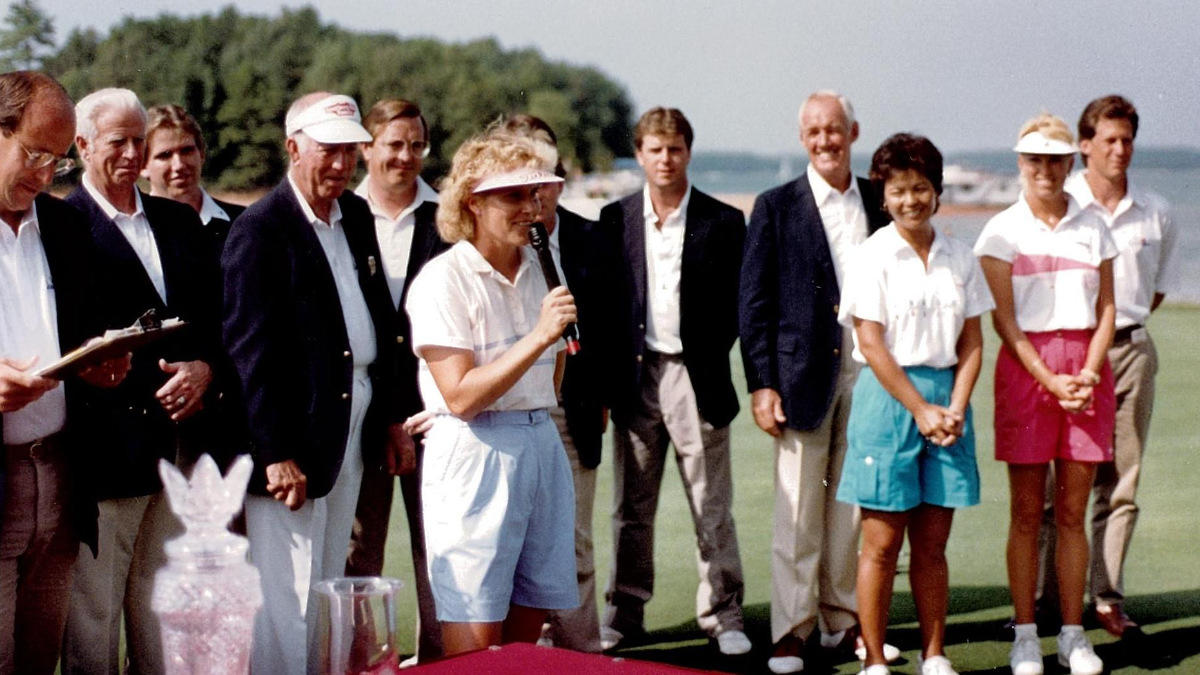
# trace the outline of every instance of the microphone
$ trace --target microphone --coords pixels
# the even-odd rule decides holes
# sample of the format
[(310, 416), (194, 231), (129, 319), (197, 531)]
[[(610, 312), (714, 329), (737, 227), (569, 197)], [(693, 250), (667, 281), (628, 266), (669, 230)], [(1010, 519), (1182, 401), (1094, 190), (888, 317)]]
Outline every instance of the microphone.
[[(547, 286), (552, 289), (563, 285), (559, 277), (549, 246), (549, 236), (543, 223), (534, 221), (531, 225), (529, 236), (532, 247), (537, 253)], [(575, 321), (567, 324), (563, 332), (563, 337), (566, 342), (568, 354), (575, 355), (580, 351), (579, 334)]]

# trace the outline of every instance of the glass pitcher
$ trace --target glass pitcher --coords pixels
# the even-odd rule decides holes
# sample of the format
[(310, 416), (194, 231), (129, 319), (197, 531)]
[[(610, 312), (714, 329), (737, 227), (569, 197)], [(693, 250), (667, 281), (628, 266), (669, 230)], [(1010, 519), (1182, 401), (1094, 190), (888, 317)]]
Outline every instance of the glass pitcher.
[(317, 603), (318, 672), (324, 675), (388, 675), (400, 672), (396, 633), (396, 606), (398, 593), (403, 585), (398, 579), (377, 577), (347, 577), (321, 581), (314, 585)]

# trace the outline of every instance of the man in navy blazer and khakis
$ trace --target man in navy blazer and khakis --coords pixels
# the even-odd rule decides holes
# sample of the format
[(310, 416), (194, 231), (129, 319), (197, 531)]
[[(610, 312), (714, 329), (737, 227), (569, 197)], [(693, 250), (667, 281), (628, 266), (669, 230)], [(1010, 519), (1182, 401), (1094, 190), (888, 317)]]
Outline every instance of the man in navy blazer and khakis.
[(803, 643), (818, 627), (825, 647), (856, 647), (858, 623), (855, 594), (859, 517), (857, 507), (835, 501), (844, 453), (851, 392), (859, 369), (851, 359), (851, 334), (840, 327), (837, 320), (840, 291), (852, 249), (887, 221), (867, 180), (851, 176), (850, 149), (859, 132), (849, 101), (834, 92), (816, 92), (800, 108), (800, 139), (811, 159), (804, 175), (758, 196), (749, 221), (740, 289), (740, 339), (756, 424), (776, 440), (776, 494), (771, 568), (772, 572), (771, 624), (773, 652), (767, 666), (777, 674), (803, 671)]
[(77, 559), (63, 650), (63, 673), (117, 671), (122, 611), (130, 672), (160, 672), (164, 669), (158, 620), (148, 607), (156, 569), (166, 562), (162, 543), (182, 530), (163, 495), (157, 469), (159, 459), (175, 462), (200, 451), (210, 422), (211, 403), (219, 388), (212, 366), (219, 352), (219, 274), (196, 213), (184, 204), (143, 194), (135, 186), (145, 160), (146, 112), (133, 91), (107, 87), (82, 98), (76, 106), (77, 130), (75, 142), (85, 169), (80, 185), (66, 198), (90, 223), (102, 312), (107, 328), (128, 327), (150, 308), (162, 319), (176, 316), (190, 324), (182, 333), (137, 351), (127, 380), (115, 389), (90, 392), (84, 424), (95, 447), (84, 459), (88, 493), (99, 502), (97, 555), (84, 548)]
[(344, 190), (356, 167), (357, 143), (371, 141), (352, 98), (319, 91), (302, 97), (290, 107), (286, 117), (289, 174), (277, 188), (247, 209), (232, 225), (221, 259), (224, 282), (223, 339), (240, 376), (255, 464), (245, 508), (251, 560), (260, 573), (265, 603), (256, 618), (251, 671), (297, 675), (317, 669), (313, 583), (342, 576), (364, 463), (384, 463), (397, 472), (411, 472), (415, 464), (411, 444), (401, 453), (401, 411), (393, 402), (394, 314), (368, 204)]
[(743, 213), (689, 186), (687, 171), (693, 134), (689, 122), (677, 109), (654, 108), (643, 115), (635, 128), (636, 156), (646, 175), (646, 188), (602, 209), (601, 228), (621, 242), (614, 277), (621, 280), (603, 343), (609, 353), (610, 403), (614, 425), (614, 566), (606, 594), (607, 606), (601, 632), (602, 646), (608, 650), (643, 634), (643, 609), (653, 592), (653, 526), (668, 444), (674, 445), (696, 531), (700, 582), (696, 600), (698, 625), (716, 640), (722, 654), (744, 654), (752, 648), (743, 630), (742, 600), (744, 584), (732, 511), (729, 425), (739, 408), (730, 373), (729, 352), (737, 336), (737, 286), (745, 229)]

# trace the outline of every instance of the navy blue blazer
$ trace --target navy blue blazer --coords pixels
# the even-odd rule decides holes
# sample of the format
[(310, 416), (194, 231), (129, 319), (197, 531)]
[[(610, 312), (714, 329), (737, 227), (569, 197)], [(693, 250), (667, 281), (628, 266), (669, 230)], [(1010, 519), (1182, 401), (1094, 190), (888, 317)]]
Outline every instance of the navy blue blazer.
[[(819, 426), (830, 408), (839, 371), (842, 328), (837, 320), (840, 292), (822, 221), (806, 174), (797, 179), (771, 189), (757, 197), (749, 222), (741, 278), (739, 328), (744, 368), (750, 391), (768, 387), (780, 393), (788, 427), (808, 431)], [(869, 234), (884, 226), (889, 220), (868, 180), (856, 178), (867, 217)]]
[[(340, 471), (349, 430), (353, 371), (353, 359), (332, 271), (312, 225), (307, 220), (287, 179), (248, 209), (232, 225), (221, 259), (224, 284), (223, 340), (240, 376), (255, 468), (249, 485), (252, 493), (266, 495), (265, 466), (292, 459), (307, 476), (307, 492), (310, 499), (328, 495)], [(370, 369), (373, 392), (362, 435), (364, 462), (379, 461), (383, 452), (387, 424), (404, 420), (401, 411), (395, 405), (394, 316), (373, 225), (373, 218), (365, 201), (347, 191), (339, 199), (343, 228), (356, 265), (359, 282), (376, 330), (377, 357)]]
[(176, 361), (199, 360), (214, 365), (220, 350), (218, 326), (219, 289), (216, 263), (196, 211), (183, 203), (141, 194), (143, 208), (151, 228), (162, 265), (167, 298), (161, 298), (127, 239), (81, 185), (66, 200), (82, 212), (89, 222), (96, 255), (95, 269), (103, 297), (101, 308), (106, 328), (127, 328), (147, 310), (154, 308), (160, 318), (178, 317), (192, 324), (186, 332), (135, 352), (131, 371), (119, 388), (88, 390), (88, 424), (93, 430), (89, 463), (98, 500), (149, 495), (161, 489), (156, 460), (176, 461), (177, 450), (190, 455), (200, 451), (204, 429), (210, 424), (210, 403), (216, 400), (221, 384), (215, 379), (206, 393), (206, 407), (180, 424), (172, 422), (153, 394), (170, 378), (158, 367), (158, 360)]
[[(682, 356), (696, 396), (700, 415), (716, 428), (727, 426), (740, 409), (730, 373), (729, 352), (737, 336), (738, 279), (746, 228), (742, 212), (692, 187), (686, 218), (680, 289), (680, 330), (683, 349)], [(604, 207), (601, 214), (601, 227), (619, 242), (613, 315), (604, 341), (609, 351), (607, 376), (612, 385), (609, 402), (615, 422), (624, 425), (639, 405), (647, 316), (645, 230), (642, 190)]]
[[(98, 311), (100, 305), (92, 266), (94, 255), (88, 223), (82, 214), (64, 201), (43, 193), (35, 198), (40, 233), (53, 287), (60, 353), (65, 354), (104, 330), (103, 318)], [(76, 535), (95, 551), (97, 535), (97, 507), (86, 486), (92, 479), (85, 471), (81, 459), (94, 452), (94, 440), (77, 433), (86, 402), (81, 395), (87, 387), (75, 377), (67, 377), (61, 386), (65, 388), (67, 415), (61, 438), (67, 453), (66, 466), (69, 486), (64, 495), (71, 501), (67, 506)], [(4, 467), (0, 464), (0, 502), (3, 501)], [(0, 436), (3, 430), (3, 417), (0, 415)]]
[(561, 387), (562, 404), (566, 415), (567, 428), (579, 456), (580, 463), (586, 468), (595, 468), (600, 462), (603, 430), (604, 374), (600, 365), (603, 352), (603, 304), (612, 285), (606, 276), (605, 257), (601, 252), (602, 241), (598, 222), (587, 219), (560, 206), (557, 210), (560, 260), (565, 282), (575, 298), (581, 335), (581, 349), (578, 354), (566, 357), (566, 366)]

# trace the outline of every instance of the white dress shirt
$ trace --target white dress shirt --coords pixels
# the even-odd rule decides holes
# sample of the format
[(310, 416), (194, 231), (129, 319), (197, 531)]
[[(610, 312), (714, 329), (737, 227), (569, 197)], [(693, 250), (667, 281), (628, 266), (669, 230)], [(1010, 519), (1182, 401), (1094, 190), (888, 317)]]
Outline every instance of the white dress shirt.
[(851, 174), (849, 188), (844, 192), (840, 192), (828, 184), (809, 163), (806, 172), (815, 201), (819, 211), (833, 262), (836, 278), (841, 289), (845, 272), (849, 266), (855, 247), (867, 238), (867, 218), (856, 178)]
[(231, 220), (226, 211), (216, 203), (206, 190), (200, 188), (202, 195), (202, 203), (199, 215), (202, 224), (206, 226), (215, 218), (227, 221)]
[(139, 191), (134, 188), (135, 210), (133, 214), (125, 214), (112, 205), (94, 186), (90, 180), (89, 175), (85, 172), (81, 181), (84, 188), (124, 236), (136, 254), (150, 280), (165, 305), (168, 301), (161, 259), (154, 235), (144, 211)]
[[(946, 368), (957, 364), (957, 345), (965, 319), (978, 316), (994, 308), (994, 302), (978, 261), (967, 244), (941, 233), (936, 233), (925, 263), (892, 223), (881, 229), (855, 250), (855, 273), (849, 277), (841, 293), (839, 322), (851, 328), (855, 317), (884, 325), (886, 346), (899, 365)], [(859, 347), (857, 332), (855, 332), (853, 358), (860, 363), (867, 363)]]
[(367, 201), (374, 218), (376, 234), (380, 248), (383, 265), (394, 307), (398, 308), (405, 283), (415, 229), (415, 212), (423, 202), (438, 203), (438, 194), (420, 176), (416, 177), (417, 189), (413, 201), (394, 216), (385, 212), (369, 195), (369, 175), (355, 188), (355, 193)]
[(647, 315), (645, 341), (648, 349), (665, 354), (682, 354), (683, 348), (680, 332), (680, 292), (683, 248), (686, 226), (686, 215), (692, 190), (688, 187), (679, 206), (660, 222), (654, 210), (648, 185), (643, 189), (645, 245), (646, 253)]
[(1111, 213), (1096, 200), (1082, 171), (1068, 178), (1065, 188), (1083, 207), (1093, 210), (1104, 220), (1119, 252), (1113, 264), (1117, 328), (1143, 324), (1148, 320), (1156, 293), (1170, 294), (1179, 290), (1179, 260), (1176, 254), (1177, 231), (1167, 203), (1162, 197), (1128, 184), (1126, 194)]
[(332, 205), (328, 223), (317, 217), (289, 174), (288, 180), (306, 218), (313, 227), (331, 269), (342, 310), (344, 324), (353, 358), (355, 377), (366, 377), (366, 368), (376, 359), (376, 339), (374, 327), (366, 301), (359, 284), (355, 262), (341, 222), (342, 215), (339, 203), (335, 200)]
[[(7, 223), (0, 222), (0, 339), (0, 356), (20, 361), (39, 357), (32, 370), (52, 364), (60, 358), (55, 291), (41, 238), (35, 205), (30, 207), (15, 233)], [(26, 443), (62, 430), (66, 417), (65, 388), (60, 385), (18, 411), (3, 413), (3, 443), (8, 444)]]

